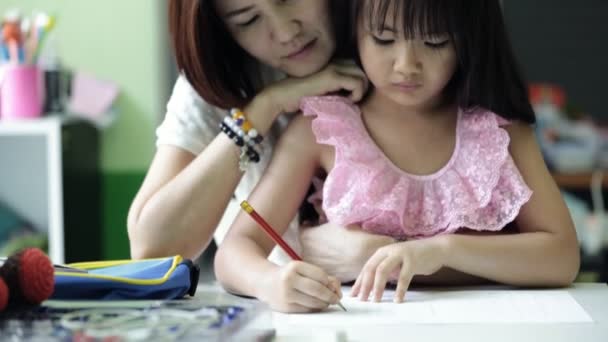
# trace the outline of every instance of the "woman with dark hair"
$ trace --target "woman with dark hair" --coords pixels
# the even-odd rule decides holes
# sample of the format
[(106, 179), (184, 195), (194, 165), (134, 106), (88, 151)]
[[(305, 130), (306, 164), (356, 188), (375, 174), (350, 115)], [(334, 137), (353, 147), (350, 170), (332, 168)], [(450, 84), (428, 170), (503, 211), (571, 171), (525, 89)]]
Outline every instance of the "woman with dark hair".
[[(338, 259), (343, 268), (353, 264), (358, 271), (339, 280), (355, 281), (350, 294), (364, 300), (380, 301), (388, 281), (396, 283), (395, 302), (402, 302), (410, 284), (433, 276), (446, 284), (456, 284), (439, 273), (446, 269), (499, 283), (518, 286), (569, 286), (573, 281), (579, 268), (579, 249), (573, 224), (558, 188), (547, 170), (531, 126), (535, 121), (523, 79), (518, 70), (505, 28), (498, 0), (351, 0), (359, 61), (371, 84), (370, 91), (359, 105), (341, 96), (313, 96), (301, 100), (302, 116), (295, 117), (279, 141), (271, 163), (248, 200), (281, 235), (304, 198), (312, 178), (320, 168), (328, 174), (322, 189), (322, 208), (328, 220), (336, 226), (353, 226), (400, 241), (377, 249), (363, 264), (359, 258), (346, 259), (334, 251), (327, 259)], [(325, 265), (332, 262), (292, 261), (284, 265), (275, 265), (265, 260), (274, 243), (246, 213), (240, 213), (215, 257), (217, 279), (229, 291), (259, 298), (275, 310), (287, 312), (308, 312), (322, 310), (340, 300), (331, 275), (338, 276)], [(341, 251), (359, 248), (351, 239), (336, 239)], [(518, 229), (508, 232), (504, 229), (512, 223)]]
[[(337, 44), (344, 39), (346, 25), (339, 20), (347, 7), (347, 0), (169, 0), (169, 24), (171, 38), (180, 75), (167, 106), (166, 118), (157, 130), (157, 151), (146, 177), (130, 208), (128, 219), (128, 229), (132, 258), (142, 258), (179, 254), (188, 258), (196, 258), (202, 253), (215, 233), (216, 242), (220, 242), (239, 209), (239, 201), (247, 197), (267, 164), (275, 141), (290, 118), (289, 113), (296, 111), (301, 97), (343, 91), (357, 102), (366, 90), (366, 77), (355, 64), (336, 59), (347, 49)], [(230, 115), (230, 108), (241, 108), (233, 111), (238, 117)], [(295, 227), (299, 224), (295, 219), (291, 226)], [(292, 236), (291, 242), (296, 244), (297, 238)]]

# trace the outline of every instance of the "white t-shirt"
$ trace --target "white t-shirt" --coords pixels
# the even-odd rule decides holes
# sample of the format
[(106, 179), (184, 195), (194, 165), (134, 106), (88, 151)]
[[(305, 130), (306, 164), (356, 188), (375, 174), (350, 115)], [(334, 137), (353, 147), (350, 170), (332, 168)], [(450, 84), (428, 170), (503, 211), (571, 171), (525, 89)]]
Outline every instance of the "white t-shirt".
[[(181, 148), (198, 156), (215, 137), (221, 133), (219, 126), (228, 111), (213, 106), (204, 101), (183, 75), (180, 75), (176, 82), (171, 96), (168, 102), (166, 115), (163, 121), (156, 131), (156, 145), (171, 145)], [(250, 163), (229, 204), (214, 234), (214, 239), (218, 245), (222, 242), (230, 226), (240, 211), (240, 202), (248, 198), (250, 193), (260, 179), (270, 160), (276, 138), (285, 128), (289, 120), (288, 116), (283, 116), (277, 119), (271, 131), (277, 133), (267, 135), (262, 144), (263, 150), (260, 163)], [(298, 218), (294, 217), (283, 237), (298, 253), (300, 249), (299, 238), (297, 238)], [(289, 260), (288, 256), (276, 247), (268, 258), (278, 264), (282, 264)], [(275, 73), (266, 76), (266, 80), (279, 79), (282, 75)], [(235, 169), (239, 166), (235, 164)]]

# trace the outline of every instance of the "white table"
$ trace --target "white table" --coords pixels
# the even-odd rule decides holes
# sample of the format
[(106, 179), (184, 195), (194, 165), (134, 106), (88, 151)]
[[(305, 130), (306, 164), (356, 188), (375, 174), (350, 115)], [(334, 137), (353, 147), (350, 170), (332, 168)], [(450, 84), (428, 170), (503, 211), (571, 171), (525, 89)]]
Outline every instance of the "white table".
[[(369, 324), (358, 326), (340, 327), (340, 328), (300, 326), (274, 326), (273, 313), (255, 301), (256, 307), (261, 306), (261, 313), (246, 324), (238, 337), (238, 341), (267, 341), (259, 337), (275, 335), (274, 341), (285, 342), (340, 341), (375, 341), (386, 342), (395, 341), (472, 342), (476, 341), (491, 342), (533, 342), (542, 341), (559, 342), (563, 341), (586, 342), (608, 342), (608, 288), (607, 284), (587, 283), (575, 284), (567, 290), (592, 319), (594, 322), (561, 324), (549, 323), (501, 324), (491, 323), (461, 324), (408, 324), (392, 325), (388, 324), (373, 326)], [(221, 287), (215, 284), (199, 284), (195, 299), (212, 302), (217, 304), (243, 302), (248, 300), (227, 294)], [(58, 306), (67, 308), (115, 306), (122, 303), (109, 301), (67, 301)], [(145, 307), (147, 302), (155, 303), (158, 301), (137, 301), (137, 307)], [(471, 286), (472, 291), (478, 289)]]
[[(585, 283), (575, 285), (568, 290), (574, 298), (586, 311), (593, 318), (594, 323), (560, 324), (438, 324), (407, 324), (398, 326), (388, 325), (343, 328), (337, 329), (324, 328), (301, 330), (285, 327), (273, 327), (272, 312), (266, 312), (249, 323), (246, 329), (263, 330), (276, 329), (276, 341), (379, 341), (383, 342), (394, 341), (427, 341), (464, 342), (479, 341), (504, 342), (548, 341), (555, 342), (564, 341), (589, 342), (593, 341), (604, 342), (608, 341), (608, 288), (607, 284)], [(215, 285), (201, 285), (200, 292), (204, 293), (210, 291), (223, 291)]]

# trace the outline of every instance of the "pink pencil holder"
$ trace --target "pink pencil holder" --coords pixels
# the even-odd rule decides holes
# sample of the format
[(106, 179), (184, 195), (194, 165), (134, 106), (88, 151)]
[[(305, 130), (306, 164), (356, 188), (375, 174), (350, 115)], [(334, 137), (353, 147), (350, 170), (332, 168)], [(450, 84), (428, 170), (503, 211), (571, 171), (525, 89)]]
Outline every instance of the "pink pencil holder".
[(43, 74), (37, 66), (31, 65), (4, 65), (0, 71), (0, 120), (15, 120), (41, 117), (42, 113), (44, 96), (44, 89)]

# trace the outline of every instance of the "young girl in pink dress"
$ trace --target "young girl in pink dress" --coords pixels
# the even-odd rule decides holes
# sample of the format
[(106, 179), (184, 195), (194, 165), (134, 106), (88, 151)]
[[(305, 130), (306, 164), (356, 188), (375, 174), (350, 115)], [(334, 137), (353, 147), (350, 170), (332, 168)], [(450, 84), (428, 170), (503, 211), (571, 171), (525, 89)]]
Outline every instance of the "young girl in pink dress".
[[(301, 101), (302, 116), (296, 118), (280, 141), (273, 160), (248, 202), (281, 234), (295, 214), (315, 173), (321, 168), (328, 173), (322, 192), (322, 207), (330, 222), (396, 238), (400, 241), (378, 249), (364, 265), (352, 289), (352, 295), (380, 300), (388, 280), (397, 282), (395, 301), (402, 302), (413, 276), (427, 276), (446, 268), (505, 284), (532, 286), (566, 286), (573, 281), (579, 267), (579, 251), (572, 222), (559, 191), (545, 165), (533, 134), (534, 116), (508, 40), (498, 0), (354, 0), (352, 12), (358, 58), (371, 83), (371, 91), (359, 105), (337, 96), (306, 98)], [(237, 217), (216, 258), (217, 277), (227, 290), (260, 298), (277, 311), (302, 312), (318, 310), (337, 302), (341, 296), (339, 282), (318, 267), (304, 262), (293, 262), (280, 266), (267, 262), (266, 257), (274, 244), (247, 214)], [(513, 233), (499, 233), (510, 222), (518, 229)]]

